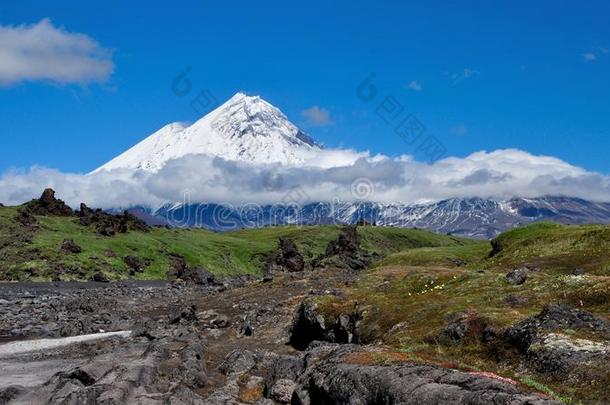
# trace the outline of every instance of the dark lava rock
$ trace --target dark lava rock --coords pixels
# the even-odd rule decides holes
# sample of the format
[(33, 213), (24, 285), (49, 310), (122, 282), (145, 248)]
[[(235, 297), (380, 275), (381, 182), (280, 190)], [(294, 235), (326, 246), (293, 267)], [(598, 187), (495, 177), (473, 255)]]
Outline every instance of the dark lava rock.
[(10, 401), (18, 396), (24, 391), (24, 387), (16, 385), (15, 385), (0, 389), (0, 405), (4, 405), (9, 403)]
[(107, 283), (110, 281), (106, 275), (100, 271), (97, 271), (92, 277), (92, 281), (97, 282)]
[(138, 273), (143, 271), (144, 270), (144, 266), (142, 262), (138, 257), (129, 255), (129, 256), (124, 257), (123, 261), (132, 271)]
[(564, 304), (546, 305), (539, 314), (526, 319), (514, 325), (506, 330), (503, 335), (503, 339), (511, 346), (516, 348), (524, 354), (533, 342), (544, 332), (569, 329), (584, 329), (598, 334), (610, 340), (610, 322), (596, 316), (587, 311), (576, 309)]
[(66, 372), (57, 373), (44, 384), (28, 392), (22, 397), (16, 398), (23, 403), (68, 404), (137, 404), (151, 403), (200, 404), (206, 402), (197, 392), (206, 385), (207, 377), (205, 366), (205, 343), (197, 333), (183, 329), (167, 331), (167, 334), (148, 342), (130, 340), (130, 345), (118, 346), (104, 353), (92, 357), (89, 363)]
[(61, 327), (59, 331), (60, 336), (65, 337), (82, 335), (95, 333), (99, 330), (91, 322), (89, 317), (82, 317), (79, 319), (73, 319), (75, 320), (65, 322)]
[(219, 367), (220, 372), (225, 375), (242, 374), (248, 372), (257, 365), (259, 355), (251, 351), (243, 349), (236, 349), (227, 355), (223, 362)]
[(275, 357), (265, 379), (265, 389), (266, 397), (281, 403), (290, 403), (297, 385), (296, 380), (304, 373), (305, 365), (303, 359), (298, 357), (284, 355)]
[[(464, 260), (459, 258), (448, 258), (448, 259), (451, 263), (457, 267), (460, 267), (465, 265), (468, 263)], [(480, 271), (481, 273), (485, 271)]]
[(249, 319), (244, 319), (240, 324), (238, 332), (238, 337), (242, 337), (246, 336), (246, 337), (254, 335), (254, 328), (251, 323)]
[(188, 283), (204, 286), (218, 285), (218, 284), (213, 274), (206, 270), (199, 268), (187, 268), (180, 273), (176, 275), (176, 278), (180, 279)]
[(72, 380), (76, 380), (85, 386), (89, 386), (95, 383), (95, 378), (91, 375), (82, 369), (78, 368), (70, 372), (61, 372), (56, 375), (60, 378)]
[(21, 208), (23, 209), (19, 209), (15, 218), (16, 221), (23, 226), (28, 228), (32, 227), (37, 224), (37, 221), (35, 217), (26, 209)]
[[(489, 346), (492, 352), (502, 345), (506, 345), (506, 350), (516, 351), (525, 360), (524, 364), (535, 371), (558, 376), (563, 379), (585, 379), (597, 370), (605, 370), (610, 360), (610, 322), (585, 311), (573, 308), (566, 305), (548, 305), (539, 314), (526, 319), (507, 329), (493, 347)], [(575, 338), (570, 335), (561, 332), (579, 330), (583, 331), (594, 340)]]
[(305, 262), (295, 243), (292, 239), (284, 238), (280, 238), (278, 251), (271, 255), (268, 261), (267, 268), (269, 272), (278, 271), (299, 272), (305, 270)]
[(360, 244), (356, 226), (345, 226), (341, 231), (337, 239), (329, 243), (326, 249), (326, 256), (340, 255), (343, 256), (355, 256), (359, 250)]
[(181, 310), (179, 314), (173, 318), (170, 322), (170, 324), (176, 324), (182, 322), (191, 323), (197, 321), (197, 315), (196, 306), (192, 305)]
[(497, 239), (492, 239), (490, 242), (492, 249), (487, 257), (491, 258), (495, 256), (500, 253), (503, 249), (504, 248), (500, 241)]
[(528, 269), (524, 268), (518, 268), (520, 269), (515, 269), (507, 273), (505, 277), (508, 283), (515, 285), (520, 285), (525, 283), (527, 279), (527, 277)]
[(94, 226), (97, 233), (103, 236), (113, 236), (118, 233), (125, 233), (131, 230), (145, 232), (149, 231), (150, 227), (143, 221), (125, 211), (121, 214), (116, 215), (110, 214), (100, 209), (93, 210), (81, 202), (80, 209), (77, 213), (79, 220), (79, 224), (83, 226)]
[(323, 267), (328, 265), (335, 266), (349, 270), (361, 270), (369, 266), (376, 256), (362, 251), (360, 247), (360, 240), (358, 235), (356, 226), (349, 225), (343, 227), (337, 239), (330, 242), (327, 247), (325, 253), (314, 261), (314, 267)]
[(541, 336), (529, 347), (525, 357), (529, 365), (537, 371), (542, 373), (553, 374), (565, 379), (569, 379), (569, 374), (580, 368), (586, 369), (585, 376), (594, 374), (593, 369), (606, 370), (610, 362), (610, 354), (608, 341), (604, 341), (600, 342), (583, 339), (575, 339), (567, 335), (551, 333), (546, 335)]
[(305, 350), (313, 341), (322, 341), (336, 343), (358, 343), (357, 324), (361, 317), (357, 312), (350, 314), (340, 314), (336, 319), (329, 321), (325, 320), (324, 316), (318, 313), (316, 304), (308, 302), (303, 302), (299, 307), (295, 313), (290, 333), (290, 344), (298, 350)]
[(211, 321), (211, 324), (214, 328), (221, 329), (227, 328), (230, 324), (230, 322), (229, 318), (225, 315), (221, 314), (215, 318)]
[(318, 340), (322, 341), (327, 339), (327, 330), (325, 320), (323, 316), (317, 313), (317, 307), (315, 304), (303, 302), (300, 306), (295, 314), (291, 331), (290, 344), (298, 350), (305, 350), (311, 342)]
[(170, 270), (169, 275), (178, 278), (180, 274), (181, 274), (186, 270), (187, 266), (185, 258), (183, 256), (176, 254), (170, 254), (169, 256), (170, 266)]
[(280, 264), (289, 272), (296, 272), (303, 271), (305, 266), (304, 262), (303, 257), (299, 252), (295, 243), (290, 239), (284, 238), (280, 238), (281, 262)]
[(112, 257), (113, 258), (117, 256), (115, 252), (111, 250), (108, 250), (104, 252), (104, 256), (108, 257)]
[(585, 271), (584, 270), (580, 268), (577, 268), (572, 271), (572, 275), (577, 276), (584, 275), (585, 273)]
[(292, 403), (302, 405), (325, 404), (454, 404), (492, 405), (497, 404), (526, 405), (559, 404), (561, 403), (539, 395), (522, 393), (516, 386), (507, 382), (485, 376), (448, 369), (437, 366), (403, 362), (391, 362), (385, 365), (369, 364), (362, 360), (380, 355), (376, 350), (352, 345), (329, 345), (312, 348), (305, 357), (305, 372), (297, 379), (297, 385), (292, 397)]
[(217, 281), (214, 275), (204, 268), (193, 268), (188, 266), (183, 256), (175, 254), (170, 254), (170, 269), (167, 274), (170, 279), (179, 279), (188, 283), (204, 286), (211, 286), (220, 285), (221, 283)]
[(529, 301), (526, 297), (519, 295), (514, 294), (510, 294), (506, 297), (505, 302), (506, 304), (511, 307), (524, 307), (528, 305)]
[(438, 338), (439, 342), (447, 345), (489, 341), (494, 337), (495, 333), (489, 324), (488, 320), (481, 316), (475, 311), (464, 311), (454, 313), (449, 316), (446, 324)]
[(213, 285), (218, 285), (214, 275), (208, 271), (202, 268), (187, 268), (184, 272), (180, 277), (182, 280), (198, 285), (206, 286)]
[(55, 198), (55, 191), (49, 188), (44, 190), (44, 191), (39, 199), (35, 199), (25, 204), (24, 207), (27, 211), (33, 215), (46, 216), (73, 216), (73, 210), (61, 200)]
[(64, 239), (60, 249), (62, 253), (70, 253), (77, 254), (82, 252), (82, 248), (75, 243), (74, 240), (70, 239)]

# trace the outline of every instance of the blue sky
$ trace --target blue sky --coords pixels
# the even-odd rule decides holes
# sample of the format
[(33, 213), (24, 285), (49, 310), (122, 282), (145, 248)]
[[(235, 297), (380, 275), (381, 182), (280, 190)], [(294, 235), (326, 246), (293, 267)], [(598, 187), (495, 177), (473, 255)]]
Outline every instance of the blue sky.
[[(163, 2), (88, 2), (64, 1), (48, 2), (26, 0), (0, 3), (0, 26), (32, 25), (48, 17), (53, 27), (86, 35), (111, 53), (112, 73), (86, 80), (17, 80), (0, 86), (0, 171), (37, 165), (73, 172), (85, 172), (94, 169), (169, 122), (197, 120), (197, 115), (188, 102), (200, 91), (207, 90), (221, 102), (239, 90), (260, 95), (283, 110), (290, 119), (326, 146), (351, 148), (394, 156), (420, 153), (406, 143), (375, 113), (379, 103), (391, 95), (446, 147), (448, 156), (466, 156), (475, 151), (517, 147), (535, 154), (552, 155), (592, 171), (610, 174), (610, 94), (610, 26), (607, 21), (610, 4), (600, 1), (581, 3), (563, 1), (511, 2), (466, 1), (458, 2), (349, 1), (296, 3), (283, 1), (231, 2), (185, 1), (176, 6)], [(356, 87), (374, 71), (378, 98), (367, 104), (356, 96)], [(172, 81), (188, 67), (193, 91), (182, 98), (172, 92)], [(315, 107), (323, 113), (318, 123), (302, 112)]]

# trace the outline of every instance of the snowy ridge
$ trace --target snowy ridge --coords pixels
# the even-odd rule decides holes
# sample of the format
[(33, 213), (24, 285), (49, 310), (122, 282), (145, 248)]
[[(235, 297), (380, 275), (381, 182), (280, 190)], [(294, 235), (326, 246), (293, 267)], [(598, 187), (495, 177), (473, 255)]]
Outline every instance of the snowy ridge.
[(304, 153), (320, 148), (312, 139), (293, 125), (281, 111), (258, 96), (248, 96), (243, 93), (238, 93), (229, 100), (190, 126), (179, 123), (173, 123), (165, 126), (119, 156), (94, 171), (121, 169), (131, 169), (155, 172), (161, 169), (169, 160), (179, 158), (191, 154), (202, 154), (221, 157), (225, 159), (258, 163), (278, 163), (288, 165), (298, 165), (304, 162)]
[(413, 227), (440, 232), (486, 239), (494, 237), (500, 233), (518, 226), (545, 220), (569, 224), (602, 223), (610, 223), (610, 203), (595, 203), (576, 198), (562, 197), (542, 197), (529, 199), (519, 198), (503, 201), (475, 198), (451, 199), (433, 203), (409, 205), (405, 204), (385, 204), (368, 202), (348, 203), (314, 203), (305, 205), (297, 211), (284, 209), (280, 206), (265, 206), (253, 211), (251, 206), (244, 209), (237, 207), (223, 207), (215, 204), (195, 205), (169, 205), (157, 211), (156, 215), (163, 218), (172, 226), (191, 227), (203, 227), (219, 231), (272, 225), (295, 224), (313, 225), (318, 224), (354, 224), (362, 220), (384, 226)]

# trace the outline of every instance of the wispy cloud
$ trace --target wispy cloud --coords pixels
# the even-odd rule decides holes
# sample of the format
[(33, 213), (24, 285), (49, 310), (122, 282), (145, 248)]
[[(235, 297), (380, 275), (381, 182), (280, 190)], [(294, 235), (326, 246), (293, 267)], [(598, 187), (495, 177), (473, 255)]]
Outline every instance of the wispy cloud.
[(480, 74), (480, 72), (474, 69), (468, 67), (464, 67), (461, 71), (453, 73), (448, 73), (452, 80), (454, 85), (462, 81), (464, 81), (472, 78)]
[[(548, 195), (579, 197), (595, 201), (610, 201), (610, 177), (585, 170), (553, 157), (533, 155), (520, 150), (509, 149), (490, 152), (481, 151), (463, 158), (451, 157), (432, 163), (419, 162), (408, 156), (392, 158), (341, 150), (323, 151), (318, 155), (312, 155), (304, 166), (284, 166), (269, 164), (256, 165), (204, 155), (190, 155), (170, 161), (158, 173), (126, 170), (103, 171), (91, 175), (69, 174), (50, 169), (36, 167), (26, 171), (10, 171), (0, 177), (0, 201), (6, 204), (18, 204), (40, 195), (41, 190), (47, 187), (54, 187), (60, 196), (74, 207), (81, 202), (104, 208), (113, 208), (140, 205), (157, 207), (164, 203), (181, 202), (187, 189), (193, 202), (226, 203), (238, 204), (253, 203), (264, 204), (281, 202), (287, 192), (296, 187), (312, 202), (350, 201), (354, 198), (351, 189), (354, 179), (365, 178), (372, 184), (375, 191), (370, 197), (370, 201), (409, 203), (439, 200), (456, 197), (473, 197), (505, 199), (517, 196), (532, 198)], [(281, 178), (270, 190), (268, 178)]]
[(307, 121), (311, 125), (320, 126), (324, 126), (332, 124), (331, 116), (329, 111), (323, 108), (316, 106), (312, 107), (302, 111), (301, 114)]
[(416, 80), (414, 80), (410, 82), (407, 87), (411, 90), (417, 92), (423, 91), (422, 90), (422, 86), (420, 82)]
[(597, 60), (597, 56), (596, 54), (591, 52), (587, 52), (582, 54), (583, 60), (586, 62), (590, 62), (595, 61)]
[(114, 65), (111, 58), (111, 52), (101, 46), (93, 39), (85, 34), (69, 32), (62, 28), (55, 27), (49, 19), (44, 19), (35, 24), (15, 26), (0, 26), (0, 85), (9, 85), (27, 81), (48, 81), (62, 84), (73, 83), (84, 84), (92, 82), (102, 82), (107, 80), (114, 70)]
[(593, 62), (598, 60), (601, 55), (609, 54), (610, 50), (608, 48), (602, 47), (594, 47), (591, 51), (583, 53), (581, 55), (584, 62)]

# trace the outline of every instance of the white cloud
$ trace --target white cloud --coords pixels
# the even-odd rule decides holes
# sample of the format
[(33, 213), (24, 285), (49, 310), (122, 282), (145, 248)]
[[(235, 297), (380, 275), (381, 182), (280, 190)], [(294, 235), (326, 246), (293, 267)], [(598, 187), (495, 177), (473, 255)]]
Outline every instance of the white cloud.
[(50, 169), (35, 167), (26, 171), (9, 171), (0, 178), (0, 201), (6, 204), (19, 204), (38, 196), (45, 187), (54, 187), (59, 196), (75, 207), (82, 201), (91, 206), (106, 208), (140, 205), (155, 207), (168, 202), (182, 202), (187, 190), (192, 202), (206, 202), (239, 204), (252, 203), (264, 204), (281, 202), (295, 186), (311, 201), (353, 201), (352, 184), (356, 179), (367, 178), (374, 188), (370, 201), (412, 203), (458, 197), (474, 197), (504, 199), (519, 196), (531, 198), (548, 195), (578, 197), (594, 201), (610, 201), (610, 177), (585, 170), (553, 157), (533, 155), (520, 150), (508, 149), (489, 152), (481, 151), (462, 158), (450, 157), (431, 164), (415, 161), (410, 155), (394, 158), (351, 151), (334, 150), (309, 159), (306, 166), (254, 165), (201, 155), (191, 155), (171, 161), (157, 173), (135, 172), (124, 170), (101, 172), (91, 175), (69, 174)]
[(307, 109), (301, 112), (301, 115), (307, 120), (310, 125), (323, 126), (332, 124), (331, 116), (329, 111), (323, 108), (316, 106)]
[(454, 73), (450, 75), (454, 85), (462, 81), (464, 81), (472, 78), (475, 76), (479, 75), (479, 71), (466, 67), (461, 70), (461, 71)]
[(600, 57), (609, 53), (610, 51), (608, 48), (599, 46), (597, 47), (593, 47), (591, 51), (581, 54), (582, 57), (585, 62), (592, 62), (597, 61)]
[(408, 88), (416, 92), (420, 92), (422, 90), (422, 86), (420, 82), (416, 80), (414, 80), (409, 83)]
[(85, 84), (91, 82), (102, 82), (108, 79), (114, 68), (110, 51), (100, 46), (95, 40), (84, 34), (68, 32), (62, 28), (55, 27), (49, 19), (44, 19), (35, 24), (15, 26), (0, 26), (0, 85), (9, 85), (27, 81), (43, 80), (62, 84), (73, 83)]

